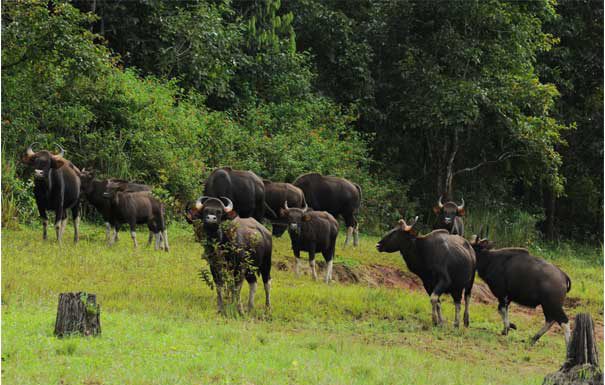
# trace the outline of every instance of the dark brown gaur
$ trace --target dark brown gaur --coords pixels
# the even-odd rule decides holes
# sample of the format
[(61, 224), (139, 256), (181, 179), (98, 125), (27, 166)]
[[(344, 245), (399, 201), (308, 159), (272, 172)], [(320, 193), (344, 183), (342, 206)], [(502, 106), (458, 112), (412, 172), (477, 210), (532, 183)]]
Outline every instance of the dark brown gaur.
[(570, 335), (569, 320), (563, 309), (564, 300), (571, 287), (571, 280), (568, 275), (556, 266), (538, 257), (531, 255), (526, 248), (509, 248), (495, 249), (493, 243), (484, 238), (481, 230), (478, 236), (474, 236), (471, 243), (476, 253), (478, 274), (488, 285), (490, 289), (499, 302), (498, 309), (503, 321), (504, 327), (501, 334), (507, 335), (510, 329), (516, 329), (516, 325), (509, 321), (508, 310), (510, 302), (514, 302), (523, 306), (534, 308), (541, 304), (545, 319), (545, 324), (531, 339), (532, 344), (536, 343), (541, 336), (556, 322), (563, 328), (566, 343), (569, 343)]
[[(198, 219), (202, 220), (203, 226), (205, 255), (209, 262), (211, 271), (217, 290), (217, 301), (219, 312), (224, 313), (223, 298), (223, 290), (224, 282), (223, 269), (227, 268), (234, 280), (233, 297), (236, 301), (238, 311), (242, 313), (240, 294), (244, 278), (248, 283), (250, 287), (248, 306), (250, 310), (254, 307), (254, 296), (257, 286), (256, 274), (260, 274), (264, 283), (265, 293), (265, 304), (268, 309), (271, 305), (270, 298), (271, 279), (270, 275), (272, 246), (271, 233), (253, 217), (241, 218), (234, 209), (234, 204), (229, 198), (225, 197), (218, 198), (202, 196), (186, 212), (186, 218), (190, 223)], [(252, 266), (244, 261), (252, 261)]]
[(56, 155), (46, 150), (34, 151), (33, 146), (39, 143), (35, 142), (28, 146), (21, 161), (34, 169), (34, 193), (38, 209), (43, 222), (43, 239), (47, 239), (47, 232), (48, 220), (47, 211), (56, 211), (55, 226), (58, 240), (61, 244), (67, 221), (67, 210), (71, 209), (74, 222), (74, 241), (77, 242), (79, 238), (79, 217), (80, 185), (79, 170), (68, 160), (64, 158), (65, 150), (59, 144), (55, 144), (61, 151)]
[(464, 199), (461, 199), (461, 206), (452, 201), (449, 201), (445, 203), (442, 202), (442, 196), (440, 196), (437, 205), (433, 207), (433, 210), (437, 216), (437, 220), (433, 227), (434, 230), (439, 229), (445, 229), (452, 234), (457, 234), (464, 237), (464, 222), (462, 217), (465, 215), (465, 204)]

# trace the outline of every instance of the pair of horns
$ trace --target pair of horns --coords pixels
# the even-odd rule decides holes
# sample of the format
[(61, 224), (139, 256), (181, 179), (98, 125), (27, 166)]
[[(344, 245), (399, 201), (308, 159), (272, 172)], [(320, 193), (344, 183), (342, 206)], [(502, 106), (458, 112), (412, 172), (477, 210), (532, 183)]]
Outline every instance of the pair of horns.
[(405, 220), (404, 219), (400, 219), (399, 222), (400, 225), (405, 232), (410, 231), (417, 222), (419, 217), (417, 215), (410, 224), (407, 224)]
[[(29, 157), (33, 156), (36, 153), (33, 151), (33, 147), (35, 144), (39, 144), (38, 142), (34, 142), (29, 146), (28, 147), (26, 152)], [(59, 144), (58, 143), (54, 143), (56, 146), (60, 148), (60, 152), (58, 155), (58, 156), (63, 157), (65, 152), (64, 148)]]
[[(288, 204), (286, 199), (284, 208), (287, 210), (289, 210)], [(306, 202), (305, 203), (305, 207), (301, 209), (304, 211), (306, 211), (308, 208), (308, 206)]]
[[(464, 209), (465, 203), (463, 198), (461, 198), (462, 203), (461, 205), (457, 205), (457, 209), (460, 210)], [(442, 197), (441, 195), (438, 201), (438, 206), (441, 210), (444, 206), (442, 202)]]
[[(217, 200), (221, 203), (225, 212), (231, 212), (233, 209), (233, 203), (229, 198), (225, 197), (221, 197)], [(195, 202), (195, 206), (197, 210), (201, 210), (203, 207), (206, 200), (211, 199), (211, 197), (206, 196), (202, 196)], [(223, 200), (227, 202), (227, 207), (223, 202)]]

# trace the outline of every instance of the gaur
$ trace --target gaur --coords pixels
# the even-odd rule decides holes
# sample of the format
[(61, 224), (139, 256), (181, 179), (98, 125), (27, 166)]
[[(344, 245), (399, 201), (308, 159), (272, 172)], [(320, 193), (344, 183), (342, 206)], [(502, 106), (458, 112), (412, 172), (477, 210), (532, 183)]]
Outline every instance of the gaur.
[(475, 252), (467, 240), (459, 236), (450, 234), (447, 230), (435, 230), (423, 236), (418, 235), (413, 227), (417, 221), (417, 216), (409, 226), (403, 219), (378, 242), (376, 246), (379, 252), (400, 252), (409, 270), (420, 278), (426, 291), (430, 296), (432, 307), (432, 316), (433, 324), (437, 325), (443, 323), (441, 312), (440, 295), (450, 293), (455, 303), (455, 317), (454, 326), (459, 327), (460, 310), (463, 291), (465, 300), (464, 321), (464, 326), (469, 327), (469, 308), (472, 288), (474, 281), (476, 265)]

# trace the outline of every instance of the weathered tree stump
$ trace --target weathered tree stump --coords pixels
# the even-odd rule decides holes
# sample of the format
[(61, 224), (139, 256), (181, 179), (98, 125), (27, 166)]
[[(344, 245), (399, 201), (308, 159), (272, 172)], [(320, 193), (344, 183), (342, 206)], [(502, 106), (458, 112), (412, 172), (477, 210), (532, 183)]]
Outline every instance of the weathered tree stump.
[(598, 351), (594, 335), (594, 324), (590, 315), (586, 313), (580, 313), (575, 317), (574, 329), (571, 340), (567, 350), (566, 360), (560, 370), (546, 376), (543, 385), (603, 385), (603, 373), (601, 372), (598, 360)]
[(83, 292), (60, 294), (54, 333), (58, 337), (74, 334), (80, 334), (85, 336), (101, 334), (100, 317), (100, 308), (96, 301), (96, 295)]

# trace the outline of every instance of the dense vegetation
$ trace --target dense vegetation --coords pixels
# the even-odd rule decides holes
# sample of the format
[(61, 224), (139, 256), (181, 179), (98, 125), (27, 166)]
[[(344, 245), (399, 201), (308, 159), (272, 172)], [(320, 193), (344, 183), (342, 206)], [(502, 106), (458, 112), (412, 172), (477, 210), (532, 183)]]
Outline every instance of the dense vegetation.
[(298, 0), (234, 1), (205, 0), (169, 1), (61, 1), (21, 0), (2, 3), (2, 108), (3, 226), (36, 218), (28, 173), (18, 160), (28, 144), (40, 141), (40, 149), (60, 142), (75, 165), (96, 170), (100, 176), (117, 176), (150, 183), (175, 212), (200, 192), (203, 179), (215, 166), (226, 165), (253, 170), (265, 178), (289, 181), (309, 170), (352, 178), (364, 188), (363, 225), (369, 232), (382, 229), (401, 215), (420, 214), (426, 224), (432, 220), (429, 208), (441, 193), (468, 201), (469, 211), (502, 213), (502, 217), (484, 215), (505, 229), (522, 225), (513, 218), (532, 218), (522, 223), (529, 240), (537, 223), (548, 237), (570, 237), (592, 242), (603, 239), (603, 124), (602, 1), (466, 1), (462, 2)]

